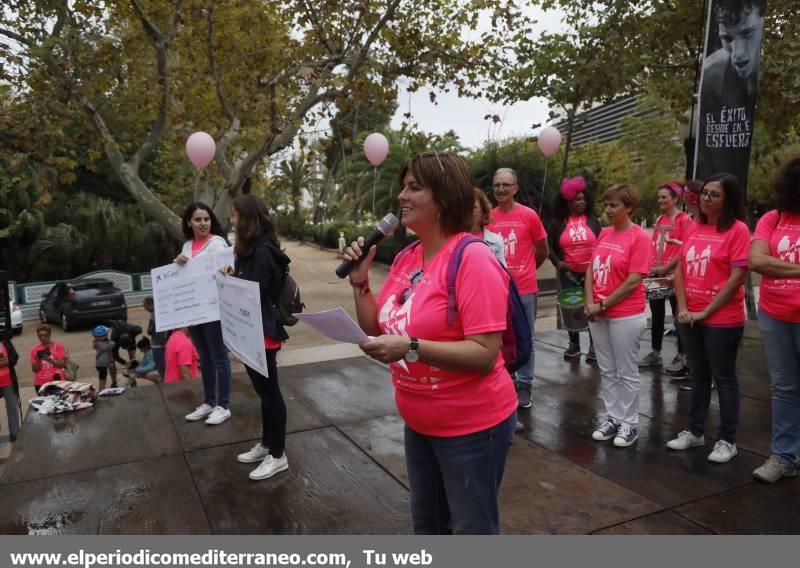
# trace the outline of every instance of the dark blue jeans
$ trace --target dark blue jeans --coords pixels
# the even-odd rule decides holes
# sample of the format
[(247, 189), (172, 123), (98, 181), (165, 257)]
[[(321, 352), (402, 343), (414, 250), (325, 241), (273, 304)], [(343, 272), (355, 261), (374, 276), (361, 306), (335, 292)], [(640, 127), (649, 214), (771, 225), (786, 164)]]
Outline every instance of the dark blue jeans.
[(204, 403), (213, 407), (220, 406), (227, 409), (229, 405), (231, 390), (231, 369), (228, 351), (223, 342), (221, 323), (217, 321), (194, 326), (189, 329), (193, 343), (198, 352), (201, 368), (204, 392)]
[(264, 447), (269, 448), (269, 454), (276, 458), (280, 458), (284, 453), (287, 423), (287, 411), (278, 381), (278, 376), (276, 359), (277, 355), (277, 350), (267, 350), (266, 355), (269, 378), (265, 377), (252, 368), (245, 366), (246, 371), (251, 380), (254, 389), (261, 399), (262, 434), (262, 443)]
[(516, 412), (494, 427), (472, 434), (455, 437), (436, 437), (422, 435), (405, 426), (405, 453), (411, 491), (411, 510), (415, 534), (499, 534), (498, 494), (503, 475), (506, 459), (512, 440), (516, 417)]
[(744, 327), (725, 328), (713, 327), (697, 324), (692, 327), (685, 324), (678, 324), (678, 331), (681, 335), (691, 373), (692, 388), (690, 398), (689, 421), (689, 430), (696, 436), (704, 435), (707, 412), (710, 404), (712, 379), (716, 382), (720, 409), (720, 426), (718, 438), (735, 444), (739, 417), (740, 397), (738, 379), (736, 373), (736, 359), (740, 341), (743, 334)]

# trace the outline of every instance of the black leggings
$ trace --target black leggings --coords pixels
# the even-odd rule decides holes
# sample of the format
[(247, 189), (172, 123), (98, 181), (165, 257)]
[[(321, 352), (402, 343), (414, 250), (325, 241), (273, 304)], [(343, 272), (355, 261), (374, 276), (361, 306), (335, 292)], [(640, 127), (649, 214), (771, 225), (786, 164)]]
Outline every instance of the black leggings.
[[(659, 352), (662, 350), (663, 338), (665, 326), (665, 299), (651, 300), (649, 303), (652, 315), (652, 326), (651, 333), (652, 349)], [(668, 297), (672, 312), (674, 323), (677, 323), (677, 301), (674, 295)], [(676, 333), (678, 349), (678, 353), (684, 353), (680, 334)]]
[(246, 370), (254, 388), (261, 399), (262, 431), (262, 443), (273, 457), (278, 458), (282, 456), (285, 448), (287, 413), (285, 403), (279, 386), (276, 360), (277, 350), (267, 350), (266, 355), (269, 378), (265, 377), (250, 367), (245, 366)]

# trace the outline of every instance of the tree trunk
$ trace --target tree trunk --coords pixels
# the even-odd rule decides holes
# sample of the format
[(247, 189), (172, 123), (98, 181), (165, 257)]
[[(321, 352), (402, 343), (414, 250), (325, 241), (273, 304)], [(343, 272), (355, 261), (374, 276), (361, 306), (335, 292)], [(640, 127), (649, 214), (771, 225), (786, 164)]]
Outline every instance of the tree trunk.
[(182, 232), (180, 218), (157, 198), (152, 193), (129, 164), (125, 163), (118, 166), (112, 161), (112, 165), (119, 178), (128, 191), (142, 208), (145, 213), (163, 226), (172, 237), (179, 241), (184, 239)]

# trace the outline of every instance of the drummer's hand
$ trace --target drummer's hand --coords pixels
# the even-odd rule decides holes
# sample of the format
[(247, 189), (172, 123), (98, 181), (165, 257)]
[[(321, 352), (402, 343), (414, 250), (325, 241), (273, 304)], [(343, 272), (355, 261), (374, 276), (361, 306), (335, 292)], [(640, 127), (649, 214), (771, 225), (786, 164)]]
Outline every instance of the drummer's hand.
[(651, 276), (658, 277), (663, 276), (665, 272), (663, 267), (654, 267), (651, 272)]

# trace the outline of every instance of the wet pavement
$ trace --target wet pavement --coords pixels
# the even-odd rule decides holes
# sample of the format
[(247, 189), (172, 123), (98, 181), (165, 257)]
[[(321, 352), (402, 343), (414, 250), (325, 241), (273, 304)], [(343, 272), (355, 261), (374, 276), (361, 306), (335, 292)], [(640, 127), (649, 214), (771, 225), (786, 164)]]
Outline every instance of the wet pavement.
[[(243, 373), (236, 373), (231, 420), (214, 428), (182, 419), (202, 400), (200, 381), (139, 388), (114, 399), (102, 400), (95, 409), (55, 418), (30, 413), (0, 484), (0, 534), (132, 534), (205, 533), (324, 534), (411, 533), (407, 477), (402, 450), (403, 423), (396, 413), (387, 369), (362, 356), (280, 367), (280, 377), (289, 414), (287, 448), (290, 470), (266, 481), (252, 482), (246, 476), (255, 466), (236, 462), (236, 454), (249, 448), (260, 435), (259, 402)], [(770, 486), (754, 481), (752, 471), (769, 455), (769, 390), (761, 343), (750, 334), (739, 355), (742, 390), (739, 455), (724, 466), (705, 459), (714, 442), (719, 410), (715, 399), (709, 414), (707, 447), (672, 453), (663, 444), (685, 426), (689, 396), (657, 368), (642, 371), (640, 440), (627, 449), (592, 441), (589, 435), (601, 416), (598, 369), (584, 361), (563, 361), (564, 332), (538, 333), (534, 405), (519, 416), (526, 428), (514, 440), (501, 491), (501, 519), (503, 532), (521, 534), (620, 534), (797, 533), (800, 526), (800, 481), (791, 479)], [(325, 357), (324, 347), (304, 352), (297, 362)], [(664, 358), (668, 362), (674, 353), (674, 338), (666, 338)], [(649, 352), (649, 341), (643, 340), (641, 353)]]

